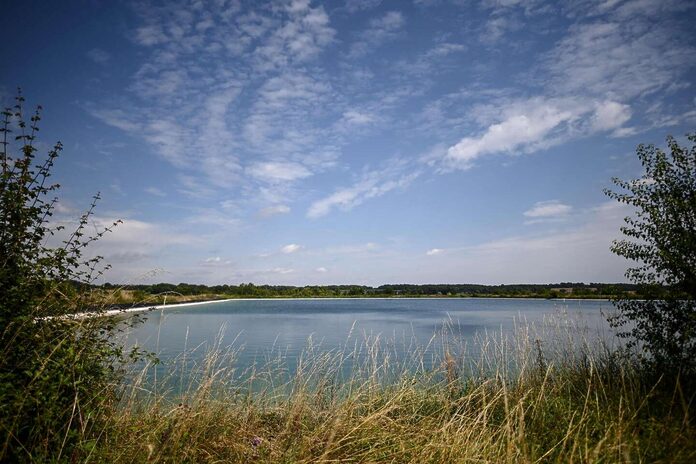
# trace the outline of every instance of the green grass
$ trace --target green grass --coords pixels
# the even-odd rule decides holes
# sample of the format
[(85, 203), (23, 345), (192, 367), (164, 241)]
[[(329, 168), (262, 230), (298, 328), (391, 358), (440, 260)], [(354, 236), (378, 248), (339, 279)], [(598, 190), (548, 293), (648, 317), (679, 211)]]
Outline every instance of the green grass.
[[(173, 366), (169, 378), (146, 382), (147, 368), (124, 388), (124, 399), (108, 411), (107, 426), (85, 433), (83, 453), (76, 462), (211, 462), (388, 462), (392, 463), (495, 462), (696, 462), (696, 430), (693, 421), (693, 383), (688, 379), (654, 377), (628, 358), (602, 345), (588, 342), (557, 326), (553, 344), (537, 342), (541, 334), (522, 329), (516, 337), (487, 336), (479, 339), (474, 347), (457, 346), (452, 337), (428, 350), (414, 348), (406, 359), (376, 339), (367, 339), (350, 350), (327, 352), (309, 345), (300, 362), (296, 373), (289, 375), (284, 358), (270, 357), (267, 362), (243, 372), (233, 370), (238, 351), (212, 347), (202, 363), (179, 371)], [(180, 387), (184, 381), (184, 392), (175, 395), (173, 385)], [(434, 355), (433, 367), (426, 368), (428, 357)]]

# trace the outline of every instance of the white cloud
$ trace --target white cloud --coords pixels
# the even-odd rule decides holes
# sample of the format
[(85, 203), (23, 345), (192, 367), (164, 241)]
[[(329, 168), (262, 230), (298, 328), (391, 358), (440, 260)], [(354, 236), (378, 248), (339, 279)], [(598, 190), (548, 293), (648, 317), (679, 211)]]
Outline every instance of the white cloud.
[(281, 252), (285, 254), (289, 254), (294, 253), (302, 249), (302, 246), (297, 244), (289, 244), (281, 248)]
[(591, 119), (592, 129), (600, 131), (618, 129), (631, 118), (631, 112), (630, 107), (631, 106), (612, 101), (605, 101), (598, 104), (594, 114)]
[[(316, 118), (328, 118), (332, 107), (331, 86), (324, 81), (303, 71), (293, 71), (269, 78), (259, 88), (249, 110), (249, 115), (243, 122), (241, 130), (246, 143), (247, 150), (266, 159), (272, 163), (299, 163), (308, 171), (319, 172), (333, 165), (339, 152), (335, 136), (329, 132), (327, 128), (318, 127), (315, 123)], [(307, 177), (309, 172), (295, 170), (299, 174), (303, 174)], [(281, 153), (283, 160), (278, 159)]]
[(562, 105), (550, 100), (540, 99), (531, 99), (523, 106), (517, 105), (507, 110), (503, 120), (497, 123), (490, 125), (482, 135), (473, 137), (465, 137), (447, 150), (445, 161), (448, 165), (462, 169), (467, 169), (471, 167), (474, 160), (484, 155), (499, 153), (523, 152), (544, 145), (552, 131), (562, 124), (570, 122), (578, 116), (578, 108)]
[(161, 190), (161, 189), (154, 187), (148, 187), (144, 189), (145, 192), (155, 196), (164, 197), (166, 196), (166, 193)]
[(468, 50), (467, 46), (461, 43), (445, 42), (441, 42), (436, 44), (426, 51), (415, 56), (415, 58), (403, 59), (397, 62), (394, 67), (394, 72), (404, 76), (408, 76), (412, 79), (418, 79), (420, 90), (434, 82), (434, 78), (444, 72), (453, 70), (461, 63), (455, 59), (447, 59), (452, 55), (462, 53)]
[[(307, 250), (306, 267), (309, 272), (280, 273), (272, 270), (285, 270), (293, 266), (280, 263), (269, 265), (270, 270), (251, 271), (238, 278), (245, 281), (302, 284), (314, 281), (318, 283), (359, 282), (378, 285), (389, 282), (473, 282), (487, 284), (518, 282), (557, 282), (562, 281), (615, 282), (624, 280), (623, 273), (630, 263), (612, 254), (609, 249), (612, 239), (621, 237), (619, 228), (623, 223), (623, 217), (630, 213), (629, 209), (615, 202), (607, 202), (592, 208), (574, 210), (573, 221), (556, 225), (552, 228), (520, 232), (497, 230), (488, 231), (490, 238), (478, 243), (464, 243), (444, 248), (441, 254), (426, 256), (426, 250), (407, 250), (387, 244), (365, 243), (346, 244), (322, 249)], [(317, 267), (327, 267), (327, 273), (316, 271)], [(229, 277), (230, 273), (226, 273), (219, 278)]]
[(121, 185), (119, 180), (115, 180), (117, 181), (111, 183), (109, 187), (110, 187), (111, 191), (118, 195), (123, 196), (125, 196), (126, 192), (123, 189)]
[(456, 144), (448, 148), (444, 160), (445, 169), (470, 169), (475, 161), (483, 156), (501, 154), (513, 155), (529, 153), (556, 145), (578, 137), (586, 136), (600, 132), (612, 131), (617, 135), (626, 132), (621, 126), (631, 118), (631, 110), (629, 105), (610, 100), (596, 101), (591, 99), (534, 97), (529, 99), (515, 100), (501, 100), (498, 104), (475, 106), (470, 115), (480, 123), (489, 123), (483, 133), (477, 136), (464, 137)]
[(183, 87), (190, 78), (186, 68), (159, 70), (156, 74), (154, 67), (150, 65), (143, 65), (136, 75), (136, 79), (130, 88), (141, 97), (155, 98), (170, 97), (175, 94), (184, 91)]
[(613, 132), (612, 133), (612, 137), (620, 138), (621, 137), (626, 137), (631, 136), (637, 133), (639, 131), (634, 127), (623, 127), (617, 129)]
[(288, 214), (291, 210), (289, 206), (283, 205), (275, 205), (262, 208), (259, 212), (259, 216), (265, 218), (277, 215), (284, 214)]
[(222, 209), (230, 211), (234, 211), (239, 209), (239, 202), (236, 200), (231, 199), (227, 199), (225, 200), (221, 200), (219, 204)]
[(397, 37), (406, 22), (403, 14), (397, 11), (389, 11), (380, 17), (371, 19), (368, 26), (360, 35), (360, 39), (352, 44), (349, 51), (349, 57), (354, 58), (363, 56), (382, 44)]
[(375, 121), (374, 115), (367, 113), (357, 111), (353, 110), (349, 110), (343, 113), (343, 119), (347, 124), (354, 125), (362, 125), (371, 123)]
[(258, 179), (268, 182), (292, 181), (304, 178), (313, 174), (301, 164), (288, 162), (263, 162), (251, 166), (246, 170), (249, 174)]
[(324, 254), (334, 255), (349, 254), (347, 255), (360, 254), (367, 253), (376, 251), (380, 248), (378, 244), (373, 242), (366, 242), (368, 243), (356, 244), (342, 245), (329, 247), (323, 250)]
[[(125, 217), (122, 223), (113, 228), (112, 232), (105, 234), (101, 239), (94, 242), (86, 249), (87, 257), (99, 255), (104, 257), (104, 264), (114, 264), (108, 275), (108, 279), (125, 282), (135, 276), (140, 275), (157, 267), (152, 261), (153, 257), (161, 257), (168, 249), (191, 249), (204, 244), (206, 240), (199, 235), (180, 232), (180, 224), (160, 223), (149, 222)], [(116, 221), (116, 217), (98, 216), (93, 216), (86, 229), (86, 233), (95, 233), (111, 226)], [(58, 246), (62, 240), (66, 240), (76, 225), (74, 219), (57, 220), (56, 225), (65, 226), (64, 230), (52, 237), (49, 246)], [(139, 262), (137, 266), (133, 265), (135, 261)]]
[(333, 194), (312, 203), (307, 212), (307, 218), (317, 218), (325, 215), (335, 208), (349, 210), (369, 199), (381, 196), (390, 191), (406, 187), (419, 176), (420, 172), (403, 173), (403, 165), (395, 169), (380, 171), (370, 171), (364, 174), (355, 184), (350, 187), (338, 189)]
[(485, 43), (491, 44), (499, 41), (505, 34), (507, 32), (521, 28), (521, 23), (513, 17), (509, 17), (497, 15), (488, 19), (485, 24), (484, 30), (480, 35), (480, 40)]
[(427, 256), (433, 256), (441, 254), (444, 252), (444, 249), (436, 248), (435, 248), (428, 250), (426, 253)]
[(166, 42), (168, 38), (161, 29), (159, 25), (151, 24), (137, 28), (134, 39), (141, 45), (147, 46), (151, 46)]
[(220, 230), (229, 232), (240, 226), (240, 220), (226, 211), (223, 212), (216, 208), (198, 208), (193, 215), (185, 218), (185, 222), (191, 226), (208, 225), (214, 226)]
[[(145, 138), (157, 151), (162, 157), (177, 167), (185, 167), (190, 163), (191, 159), (186, 148), (186, 141), (194, 138), (191, 130), (182, 126), (171, 117), (150, 121), (147, 125)], [(140, 127), (136, 130), (143, 130)]]
[(523, 213), (524, 216), (531, 218), (552, 218), (564, 216), (568, 214), (572, 211), (572, 206), (564, 204), (557, 200), (536, 202), (533, 207)]
[(435, 46), (431, 49), (425, 53), (425, 57), (430, 58), (441, 57), (449, 55), (453, 53), (457, 53), (462, 52), (467, 50), (467, 46), (462, 44), (456, 43), (451, 43), (447, 42), (445, 43), (441, 43)]
[(390, 11), (380, 18), (375, 18), (370, 21), (371, 32), (378, 34), (389, 34), (401, 28), (405, 23), (405, 19), (401, 13), (397, 11)]
[(512, 8), (517, 7), (525, 7), (525, 12), (530, 13), (533, 11), (532, 8), (542, 2), (538, 0), (481, 0), (481, 7), (494, 9), (499, 10)]
[(340, 151), (327, 131), (314, 126), (314, 117), (324, 116), (334, 108), (331, 102), (323, 100), (330, 90), (323, 76), (305, 69), (333, 39), (335, 33), (323, 6), (314, 7), (304, 0), (272, 2), (243, 10), (233, 2), (222, 6), (183, 0), (161, 5), (134, 5), (142, 23), (132, 31), (134, 43), (147, 48), (147, 54), (123, 96), (116, 100), (88, 105), (91, 114), (104, 122), (145, 141), (165, 160), (186, 172), (185, 179), (196, 179), (196, 189), (189, 182), (181, 189), (196, 196), (213, 196), (222, 190), (237, 189), (258, 208), (282, 198), (286, 201), (293, 191), (280, 184), (303, 178), (332, 166)]
[(221, 257), (217, 256), (213, 257), (210, 257), (205, 259), (205, 263), (218, 263), (221, 261)]
[(613, 239), (620, 237), (619, 227), (623, 224), (623, 217), (630, 213), (626, 207), (615, 202), (611, 202), (583, 211), (578, 224), (544, 233), (524, 235), (510, 235), (473, 245), (450, 248), (435, 261), (424, 256), (406, 262), (405, 267), (418, 271), (396, 275), (397, 280), (409, 275), (411, 281), (430, 282), (475, 282), (487, 284), (495, 284), (515, 282), (557, 282), (561, 281), (608, 282), (624, 281), (623, 273), (630, 263), (622, 258), (612, 254), (609, 248)]
[(211, 198), (215, 195), (216, 191), (210, 187), (209, 182), (201, 178), (188, 175), (178, 175), (177, 179), (180, 185), (177, 191), (192, 198), (199, 199), (207, 199)]
[(54, 204), (53, 209), (54, 213), (61, 216), (65, 216), (75, 214), (79, 211), (71, 204), (67, 203), (63, 200), (59, 200)]
[(300, 1), (296, 0), (286, 4), (286, 10), (288, 14), (288, 18), (280, 27), (276, 28), (266, 42), (256, 48), (254, 52), (255, 67), (260, 71), (269, 71), (274, 69), (286, 67), (293, 62), (304, 62), (314, 57), (327, 45), (332, 41), (336, 31), (329, 25), (330, 19), (322, 6), (311, 8), (308, 1)]
[(117, 128), (129, 133), (134, 133), (140, 129), (138, 122), (133, 116), (126, 111), (118, 109), (106, 109), (90, 106), (88, 109), (89, 113), (94, 117), (109, 125)]
[(587, 94), (599, 98), (621, 101), (649, 94), (680, 81), (696, 58), (696, 48), (678, 34), (677, 30), (671, 30), (668, 23), (644, 17), (640, 14), (633, 14), (614, 20), (596, 21), (589, 23), (581, 23), (571, 27), (569, 34), (547, 55), (546, 68), (552, 77), (552, 85), (558, 90), (567, 94)]
[(352, 12), (371, 9), (379, 6), (382, 0), (346, 0), (346, 7), (348, 11)]
[(289, 274), (294, 272), (294, 269), (290, 268), (287, 268), (277, 267), (270, 270), (270, 272), (277, 274)]
[(86, 53), (87, 57), (94, 62), (98, 64), (106, 64), (111, 58), (109, 53), (101, 49), (97, 48), (93, 48)]
[(200, 167), (205, 175), (217, 186), (227, 186), (230, 182), (238, 179), (241, 168), (236, 148), (236, 135), (228, 122), (228, 114), (240, 91), (240, 84), (235, 81), (227, 81), (218, 91), (207, 93), (204, 102), (204, 117), (202, 123), (202, 127), (198, 129), (195, 147), (204, 153)]
[[(613, 137), (624, 137), (636, 133), (638, 128), (624, 126), (632, 117), (634, 107), (638, 108), (647, 99), (662, 99), (665, 94), (689, 85), (688, 70), (696, 58), (696, 47), (684, 40), (679, 27), (674, 27), (673, 20), (656, 20), (661, 12), (678, 10), (684, 7), (677, 2), (604, 2), (600, 9), (587, 3), (570, 7), (569, 12), (578, 18), (565, 35), (549, 52), (543, 55), (538, 67), (532, 69), (533, 82), (544, 87), (542, 96), (525, 99), (500, 99), (494, 104), (475, 106), (468, 116), (483, 126), (482, 132), (464, 137), (449, 149), (445, 159), (446, 168), (469, 169), (480, 156), (499, 153), (526, 153), (545, 148), (576, 138), (606, 131)], [(492, 38), (499, 37), (508, 25), (510, 7), (524, 7), (530, 15), (543, 11), (547, 6), (526, 2), (492, 2), (484, 6), (494, 10), (488, 25)], [(467, 119), (443, 113), (443, 101), (437, 101), (428, 106), (429, 128), (449, 125), (455, 127)], [(643, 115), (653, 120), (653, 125), (670, 124), (672, 120), (643, 110)]]
[[(344, 29), (338, 38), (332, 20), (346, 24), (345, 8), (313, 6), (309, 0), (277, 1), (241, 8), (185, 1), (175, 4), (135, 6), (143, 21), (133, 32), (133, 42), (141, 45), (142, 66), (132, 77), (132, 84), (111, 101), (93, 105), (93, 115), (154, 147), (160, 157), (186, 173), (173, 188), (214, 205), (223, 205), (227, 211), (205, 210), (198, 216), (207, 223), (233, 226), (237, 217), (285, 215), (297, 199), (311, 202), (306, 214), (310, 219), (350, 208), (409, 185), (419, 174), (414, 163), (394, 169), (379, 163), (380, 154), (361, 172), (354, 163), (373, 154), (343, 160), (366, 140), (358, 138), (371, 131), (385, 134), (385, 149), (410, 156), (420, 142), (414, 134), (413, 104), (438, 96), (449, 87), (436, 84), (466, 85), (473, 97), (442, 98), (428, 105), (428, 143), (444, 142), (433, 151), (437, 168), (469, 168), (487, 155), (528, 153), (601, 131), (616, 136), (630, 135), (640, 128), (644, 101), (668, 92), (687, 92), (689, 63), (694, 63), (693, 45), (657, 17), (648, 20), (658, 2), (621, 2), (604, 6), (602, 12), (570, 18), (576, 25), (521, 41), (515, 51), (528, 54), (530, 71), (502, 77), (515, 88), (494, 89), (475, 81), (485, 80), (487, 60), (475, 60), (479, 52), (456, 41), (465, 36), (470, 44), (472, 30), (429, 35), (427, 39), (391, 53), (384, 45), (405, 35), (407, 21), (403, 13), (378, 11), (348, 18), (353, 23), (367, 17), (363, 32), (353, 35)], [(496, 37), (519, 25), (501, 9), (523, 9), (535, 2), (491, 1), (484, 6), (496, 11), (479, 23)], [(355, 174), (329, 190), (316, 193), (320, 173), (338, 166)], [(524, 217), (538, 221), (556, 217), (548, 211), (563, 204), (535, 204)], [(365, 63), (348, 62), (345, 53), (361, 56), (386, 51)], [(375, 6), (378, 0), (363, 0), (346, 5), (353, 10)], [(416, 253), (424, 261), (446, 260), (454, 249), (449, 248), (436, 259), (427, 260), (422, 249)], [(538, 63), (537, 38), (551, 49)], [(306, 265), (310, 270), (321, 264), (331, 265), (332, 276), (344, 267), (321, 261)], [(163, 193), (154, 187), (146, 189), (152, 195)], [(566, 14), (566, 5), (551, 14)], [(565, 34), (556, 44), (548, 43), (560, 34)], [(674, 112), (667, 105), (659, 114)], [(355, 254), (368, 249), (355, 245)], [(519, 13), (518, 22), (529, 18)], [(466, 93), (452, 88), (453, 95)], [(225, 201), (235, 197), (236, 205)], [(513, 72), (517, 61), (509, 63)]]
[(315, 271), (320, 273), (324, 273), (328, 272), (327, 268), (323, 267), (319, 267), (315, 269)]

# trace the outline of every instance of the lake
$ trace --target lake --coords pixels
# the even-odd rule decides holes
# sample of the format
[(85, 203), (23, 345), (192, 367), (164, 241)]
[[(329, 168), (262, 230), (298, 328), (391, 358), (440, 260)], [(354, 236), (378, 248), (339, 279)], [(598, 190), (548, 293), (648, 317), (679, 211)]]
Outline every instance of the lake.
[(606, 315), (613, 312), (613, 304), (604, 300), (565, 300), (454, 298), (394, 298), (390, 299), (312, 299), (234, 300), (194, 306), (173, 307), (146, 313), (147, 320), (127, 333), (127, 345), (136, 344), (156, 354), (162, 362), (154, 371), (162, 377), (183, 357), (188, 365), (200, 363), (210, 349), (224, 350), (229, 347), (234, 351), (234, 362), (239, 372), (282, 356), (286, 371), (293, 373), (299, 358), (307, 353), (349, 351), (372, 344), (389, 353), (393, 359), (408, 359), (413, 352), (420, 352), (428, 366), (442, 349), (459, 351), (465, 346), (470, 354), (481, 350), (481, 340), (511, 337), (526, 327), (531, 331), (528, 338), (540, 341), (546, 352), (561, 337), (581, 338), (593, 343), (599, 340), (614, 342), (615, 338), (606, 320)]

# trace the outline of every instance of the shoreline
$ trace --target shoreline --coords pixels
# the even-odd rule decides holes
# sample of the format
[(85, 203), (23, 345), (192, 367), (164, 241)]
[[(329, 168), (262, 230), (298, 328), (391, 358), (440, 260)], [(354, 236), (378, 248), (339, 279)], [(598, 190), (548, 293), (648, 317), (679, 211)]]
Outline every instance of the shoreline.
[[(599, 301), (610, 302), (610, 299), (598, 298), (571, 298), (565, 299), (557, 298), (553, 299), (536, 297), (272, 297), (270, 298), (233, 298), (192, 302), (177, 303), (148, 306), (141, 306), (124, 309), (116, 309), (108, 310), (100, 315), (107, 316), (112, 316), (127, 313), (152, 311), (183, 307), (238, 301), (307, 301), (330, 300), (515, 300), (558, 301), (567, 303), (574, 301)], [(83, 313), (77, 316), (85, 316), (89, 314)]]
[(192, 306), (224, 302), (233, 301), (236, 299), (222, 299), (218, 300), (212, 300), (189, 302), (167, 304), (148, 306), (141, 306), (124, 309), (114, 309), (105, 311), (103, 315), (107, 316), (116, 315), (124, 313), (139, 312), (157, 310), (162, 310), (167, 308), (176, 307)]

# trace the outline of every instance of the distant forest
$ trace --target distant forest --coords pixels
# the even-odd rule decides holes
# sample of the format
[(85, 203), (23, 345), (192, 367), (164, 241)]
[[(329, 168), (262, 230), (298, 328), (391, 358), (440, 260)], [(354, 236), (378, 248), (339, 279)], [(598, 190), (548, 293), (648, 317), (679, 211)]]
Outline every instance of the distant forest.
[(204, 295), (208, 296), (256, 298), (289, 297), (520, 297), (553, 298), (601, 298), (637, 295), (638, 286), (631, 284), (581, 283), (563, 282), (555, 284), (515, 284), (493, 285), (465, 284), (388, 284), (377, 287), (354, 285), (298, 286), (266, 285), (256, 285), (252, 283), (245, 283), (238, 285), (219, 285), (211, 286), (183, 283), (176, 284), (162, 283), (147, 285), (119, 285), (107, 283), (98, 287), (104, 290), (113, 291), (126, 291), (135, 295), (137, 300), (139, 296), (170, 294), (188, 296)]

